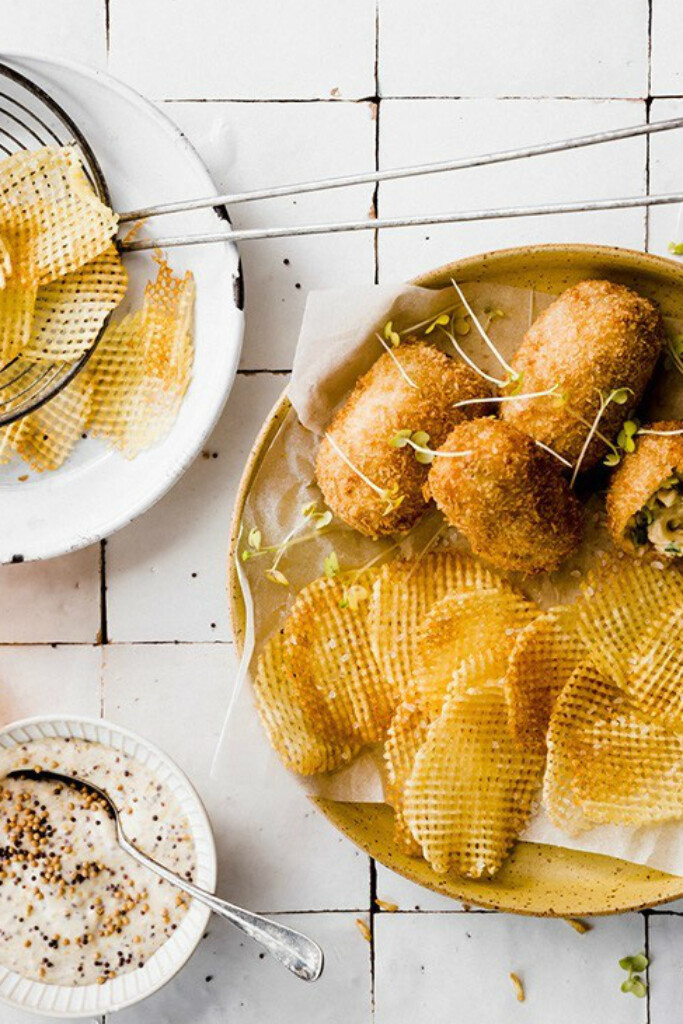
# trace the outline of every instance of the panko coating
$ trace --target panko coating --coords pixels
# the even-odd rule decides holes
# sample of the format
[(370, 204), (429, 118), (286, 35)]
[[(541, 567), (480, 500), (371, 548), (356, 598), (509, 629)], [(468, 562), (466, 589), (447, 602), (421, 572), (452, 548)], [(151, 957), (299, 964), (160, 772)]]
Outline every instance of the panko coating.
[[(573, 463), (577, 460), (600, 405), (600, 392), (605, 398), (615, 389), (630, 388), (633, 393), (625, 405), (610, 403), (600, 421), (599, 433), (612, 440), (621, 427), (629, 409), (637, 405), (652, 374), (664, 343), (664, 323), (655, 304), (625, 286), (602, 280), (586, 280), (566, 290), (537, 318), (526, 333), (511, 365), (522, 378), (521, 389), (523, 393), (542, 391), (558, 386), (560, 395), (504, 403), (500, 416), (534, 438), (548, 445)], [(586, 470), (597, 464), (609, 449), (596, 435), (586, 452), (581, 468)]]
[(450, 434), (441, 448), (442, 452), (467, 451), (469, 455), (457, 459), (436, 455), (430, 469), (425, 495), (432, 497), (449, 522), (467, 538), (474, 553), (501, 569), (521, 571), (528, 574), (556, 569), (580, 543), (583, 530), (582, 508), (569, 486), (556, 459), (514, 426), (499, 419), (481, 418), (458, 426)]
[[(629, 553), (671, 558), (683, 555), (683, 433), (676, 436), (642, 435), (635, 438), (636, 450), (624, 456), (620, 465), (613, 475), (607, 495), (608, 528), (616, 545)], [(648, 425), (647, 429), (662, 431), (683, 430), (683, 421), (665, 421)]]
[[(488, 407), (477, 404), (455, 410), (454, 403), (466, 399), (490, 397), (492, 392), (487, 383), (465, 365), (447, 356), (430, 344), (404, 342), (392, 353), (416, 388), (407, 381), (391, 355), (385, 352), (359, 381), (328, 427), (327, 433), (352, 465), (347, 463), (326, 436), (319, 445), (316, 463), (316, 477), (326, 503), (338, 517), (363, 534), (373, 537), (407, 531), (411, 528), (428, 507), (422, 491), (429, 468), (417, 462), (412, 448), (394, 448), (390, 443), (400, 430), (426, 431), (432, 447), (440, 445), (455, 425), (473, 416), (483, 416)], [(373, 486), (364, 481), (357, 471), (363, 474)]]

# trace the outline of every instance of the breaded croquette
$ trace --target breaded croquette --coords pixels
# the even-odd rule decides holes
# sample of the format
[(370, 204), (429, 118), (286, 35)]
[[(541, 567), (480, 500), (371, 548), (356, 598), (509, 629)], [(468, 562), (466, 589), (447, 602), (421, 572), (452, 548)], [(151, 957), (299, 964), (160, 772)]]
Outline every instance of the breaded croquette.
[(392, 447), (391, 442), (400, 430), (425, 431), (432, 447), (440, 445), (455, 425), (473, 416), (480, 416), (488, 410), (485, 406), (473, 405), (458, 409), (453, 407), (457, 401), (492, 396), (487, 383), (466, 366), (428, 344), (404, 342), (391, 354), (385, 352), (357, 383), (346, 402), (334, 417), (318, 450), (316, 474), (325, 502), (338, 517), (363, 534), (374, 537), (409, 530), (426, 510), (427, 504), (422, 492), (429, 467), (416, 460), (413, 449)]
[[(646, 435), (636, 437), (636, 450), (625, 456), (612, 478), (607, 497), (608, 527), (616, 545), (626, 551), (644, 555), (671, 558), (683, 556), (683, 434), (668, 436)], [(646, 430), (669, 431), (683, 430), (683, 421), (665, 421), (648, 425)]]
[(442, 452), (470, 452), (466, 457), (451, 458), (437, 454), (430, 469), (425, 495), (433, 498), (448, 521), (467, 538), (474, 553), (501, 569), (521, 571), (528, 574), (556, 569), (580, 543), (583, 529), (582, 508), (569, 486), (556, 459), (513, 425), (495, 418), (481, 418), (458, 426), (451, 432), (441, 448)]
[(637, 405), (652, 374), (664, 341), (664, 328), (660, 313), (653, 303), (627, 287), (604, 280), (586, 280), (564, 291), (531, 325), (512, 361), (512, 367), (521, 377), (523, 392), (535, 392), (557, 387), (558, 395), (503, 403), (502, 417), (536, 439), (548, 445), (571, 462), (576, 462), (600, 405), (601, 395), (606, 398), (614, 389), (629, 388), (632, 392), (626, 405), (610, 404), (599, 422), (599, 429), (582, 460), (581, 469), (586, 470), (597, 464), (608, 450), (599, 435), (612, 440), (619, 431), (629, 409)]

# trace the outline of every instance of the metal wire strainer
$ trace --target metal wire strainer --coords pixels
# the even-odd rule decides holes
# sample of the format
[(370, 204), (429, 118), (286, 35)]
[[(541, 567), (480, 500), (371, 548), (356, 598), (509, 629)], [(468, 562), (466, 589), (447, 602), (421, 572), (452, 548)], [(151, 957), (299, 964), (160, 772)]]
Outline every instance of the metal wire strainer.
[[(0, 62), (0, 159), (23, 149), (34, 149), (46, 145), (61, 146), (72, 144), (79, 150), (84, 168), (98, 197), (109, 206), (110, 198), (105, 180), (97, 160), (86, 139), (66, 112), (43, 90), (19, 72)], [(0, 426), (7, 425), (39, 407), (52, 398), (81, 370), (94, 350), (102, 332), (87, 353), (70, 362), (50, 363), (32, 363), (20, 355), (0, 366)]]

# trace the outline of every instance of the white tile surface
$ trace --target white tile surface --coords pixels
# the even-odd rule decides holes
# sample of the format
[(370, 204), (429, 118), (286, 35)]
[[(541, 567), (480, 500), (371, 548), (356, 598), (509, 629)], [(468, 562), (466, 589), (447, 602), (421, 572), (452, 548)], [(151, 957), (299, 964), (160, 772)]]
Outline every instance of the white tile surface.
[(0, 643), (49, 643), (55, 641), (75, 643), (95, 643), (100, 629), (100, 550), (98, 544), (81, 551), (48, 561), (0, 566)]
[(287, 4), (278, 0), (143, 0), (113, 0), (111, 7), (110, 66), (112, 72), (154, 98), (227, 98), (231, 99), (278, 98), (355, 98), (374, 94), (375, 21), (375, 0), (288, 0)]
[(651, 965), (649, 969), (651, 990), (650, 995), (650, 1024), (679, 1024), (683, 1019), (683, 917), (663, 914), (649, 917), (649, 950)]
[[(517, 5), (505, 0), (479, 0), (475, 5), (462, 0), (433, 0), (418, 7), (410, 0), (379, 0), (379, 63), (381, 94), (388, 96), (645, 96), (647, 90), (648, 0), (601, 0), (574, 0), (570, 3), (529, 0)], [(677, 0), (670, 0), (665, 6), (673, 7)]]
[(198, 641), (231, 639), (226, 588), (228, 535), (232, 509), (241, 472), (260, 426), (286, 384), (286, 377), (270, 374), (238, 377), (226, 411), (204, 450), (181, 481), (152, 510), (107, 541), (107, 597), (109, 637), (112, 641), (167, 640)]
[(0, 682), (3, 724), (28, 717), (59, 715), (78, 715), (97, 716), (100, 712), (100, 684), (101, 648), (81, 645), (49, 646), (0, 646)]
[[(358, 173), (375, 167), (375, 109), (372, 104), (294, 103), (167, 103), (163, 108), (181, 126), (206, 162), (221, 191), (240, 192), (274, 185)], [(277, 239), (251, 242), (241, 247), (247, 299), (246, 335), (241, 365), (249, 369), (290, 369), (307, 290), (372, 282), (374, 275), (374, 241), (372, 233), (353, 233), (333, 237)], [(370, 216), (374, 186), (368, 185), (233, 206), (231, 213), (235, 228), (244, 228), (366, 218)]]
[(0, 0), (0, 22), (2, 26), (2, 51), (38, 52), (42, 54), (84, 62), (92, 66), (106, 67), (106, 42), (105, 5), (103, 0), (62, 0), (58, 3), (47, 3), (43, 0)]
[[(441, 161), (453, 156), (483, 153), (639, 123), (645, 119), (645, 107), (641, 102), (485, 100), (393, 100), (382, 103), (380, 115), (380, 167), (400, 166), (406, 162), (406, 138), (424, 162)], [(381, 183), (379, 197), (379, 216), (513, 206), (645, 194), (645, 141), (632, 139), (572, 152), (560, 153), (502, 165), (435, 175), (416, 181), (408, 179)], [(590, 214), (551, 216), (391, 230), (380, 235), (379, 262), (381, 281), (399, 280), (467, 254), (528, 243), (573, 241), (594, 242), (642, 248), (644, 243), (644, 212), (638, 209)]]
[[(410, 1024), (417, 1019), (436, 1022), (457, 1021), (466, 1024), (498, 1024), (502, 1021), (523, 1021), (528, 1024), (584, 1024), (602, 1021), (623, 1024), (646, 1024), (646, 1002), (619, 992), (624, 975), (618, 965), (619, 958), (644, 949), (644, 921), (638, 914), (595, 920), (593, 930), (580, 936), (563, 921), (537, 920), (494, 914), (466, 914), (382, 914), (375, 918), (376, 967), (375, 978), (375, 1024)], [(525, 986), (526, 1000), (523, 1006), (517, 1004), (509, 973), (516, 972)]]
[(327, 955), (323, 977), (313, 985), (304, 984), (265, 956), (261, 959), (256, 948), (223, 921), (211, 921), (208, 935), (183, 974), (146, 1002), (115, 1017), (122, 1024), (215, 1024), (276, 1021), (280, 1024), (299, 1024), (310, 1021), (316, 1024), (370, 1024), (372, 1019), (370, 995), (370, 948), (356, 929), (354, 914), (322, 914), (310, 915), (285, 915), (282, 920), (298, 930), (303, 930), (323, 946)]
[(240, 904), (262, 911), (365, 909), (369, 907), (369, 863), (313, 810), (298, 781), (284, 770), (272, 754), (259, 726), (250, 730), (240, 751), (239, 778), (209, 778), (211, 762), (231, 691), (236, 661), (231, 645), (215, 644), (111, 646), (104, 651), (104, 712), (107, 717), (142, 733), (168, 751), (190, 775), (205, 801), (215, 830), (219, 854), (220, 891)]
[(683, 70), (680, 59), (680, 42), (683, 31), (683, 6), (676, 0), (654, 0), (652, 8), (651, 90), (653, 95), (681, 95), (683, 91)]
[(413, 883), (380, 864), (376, 865), (376, 889), (378, 898), (388, 903), (397, 905), (400, 911), (426, 911), (457, 912), (465, 909), (462, 903)]

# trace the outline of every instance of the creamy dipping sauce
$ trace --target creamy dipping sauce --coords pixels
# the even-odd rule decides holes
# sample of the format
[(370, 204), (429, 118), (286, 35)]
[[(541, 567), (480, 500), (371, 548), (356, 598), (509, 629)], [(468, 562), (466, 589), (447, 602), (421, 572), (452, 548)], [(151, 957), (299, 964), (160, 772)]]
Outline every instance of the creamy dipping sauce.
[(11, 770), (38, 768), (75, 774), (104, 788), (119, 808), (125, 833), (136, 846), (175, 872), (191, 880), (197, 863), (190, 829), (175, 798), (147, 767), (121, 751), (83, 739), (40, 739), (0, 752), (0, 965), (28, 978), (51, 984), (70, 985), (100, 984), (142, 966), (173, 933), (188, 908), (189, 898), (126, 855), (116, 844), (114, 824), (102, 803), (91, 794), (51, 781), (5, 778)]

